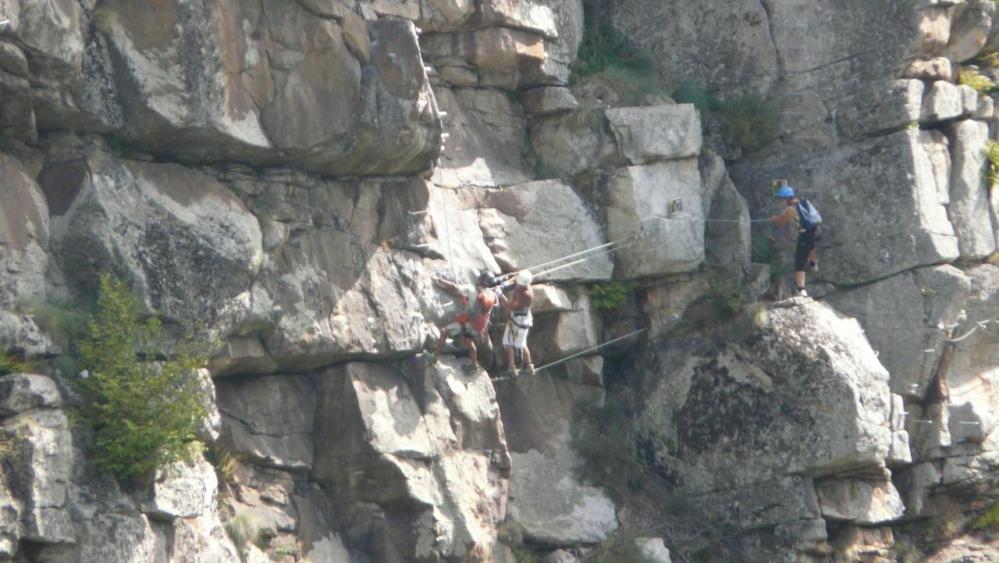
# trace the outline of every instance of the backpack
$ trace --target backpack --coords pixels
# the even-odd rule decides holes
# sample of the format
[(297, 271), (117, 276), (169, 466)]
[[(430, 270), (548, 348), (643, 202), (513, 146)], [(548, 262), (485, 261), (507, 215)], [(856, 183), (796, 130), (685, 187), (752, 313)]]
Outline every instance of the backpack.
[(812, 204), (808, 199), (801, 198), (797, 204), (796, 209), (801, 227), (809, 232), (822, 223), (822, 218), (820, 213)]

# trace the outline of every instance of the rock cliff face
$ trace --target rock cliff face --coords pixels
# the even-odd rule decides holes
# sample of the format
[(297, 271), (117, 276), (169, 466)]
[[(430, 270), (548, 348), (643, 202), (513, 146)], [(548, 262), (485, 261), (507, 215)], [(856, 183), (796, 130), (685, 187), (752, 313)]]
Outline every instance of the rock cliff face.
[[(702, 2), (618, 0), (613, 6), (579, 0), (162, 0), (0, 0), (0, 349), (35, 369), (0, 376), (0, 559), (19, 561), (311, 561), (316, 562), (513, 561), (527, 553), (562, 562), (631, 544), (658, 562), (674, 553), (752, 561), (887, 560), (916, 549), (944, 560), (986, 546), (972, 534), (951, 542), (999, 497), (998, 397), (992, 388), (999, 369), (999, 207), (983, 149), (995, 133), (994, 99), (957, 82), (958, 71), (998, 48), (993, 1)], [(97, 470), (85, 454), (91, 437), (73, 418), (75, 375), (59, 360), (73, 348), (46, 316), (47, 307), (73, 308), (93, 299), (100, 273), (119, 276), (166, 325), (193, 324), (221, 343), (204, 374), (214, 397), (201, 436), (208, 450), (126, 485)], [(567, 359), (532, 378), (502, 379), (501, 322), (490, 331), (496, 349), (479, 351), (484, 370), (465, 374), (453, 347), (432, 367), (420, 357), (459, 307), (431, 283), (434, 276), (467, 283), (480, 271), (504, 273), (531, 267), (538, 275), (530, 346), (536, 365)], [(725, 113), (651, 93), (629, 98), (611, 74), (583, 79), (572, 71), (584, 34), (601, 31), (595, 16), (653, 55), (666, 92), (698, 83), (723, 101), (758, 94), (780, 110), (769, 146), (755, 151), (732, 142)], [(810, 298), (773, 302), (788, 256), (761, 252), (772, 232), (749, 222), (772, 212), (768, 185), (773, 177), (787, 178), (817, 203), (828, 225)], [(658, 495), (640, 504), (591, 473), (577, 412), (624, 401), (621, 441)], [(711, 546), (671, 529), (683, 503), (680, 520), (711, 522)], [(609, 243), (616, 247), (542, 274), (535, 267)], [(721, 319), (740, 301), (757, 303), (732, 322)], [(649, 329), (596, 350), (599, 343)]]

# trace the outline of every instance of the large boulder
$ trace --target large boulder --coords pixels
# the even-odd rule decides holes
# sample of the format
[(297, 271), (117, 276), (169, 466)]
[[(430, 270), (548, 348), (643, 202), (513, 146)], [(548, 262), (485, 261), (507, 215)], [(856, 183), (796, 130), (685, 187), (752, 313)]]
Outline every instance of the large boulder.
[(696, 157), (701, 150), (701, 120), (697, 110), (693, 104), (677, 104), (646, 107), (612, 108), (604, 111), (621, 152), (631, 165), (649, 164), (655, 161)]
[(374, 556), (381, 561), (425, 561), (450, 556), (458, 559), (482, 557), (496, 541), (496, 526), (503, 520), (510, 464), (493, 388), (485, 371), (463, 376), (455, 363), (444, 360), (436, 367), (428, 367), (420, 359), (412, 359), (401, 371), (385, 365), (350, 363), (321, 374), (316, 426), (317, 456), (311, 475), (329, 489), (334, 497), (351, 499), (352, 504), (342, 510), (375, 510), (385, 515), (370, 547)]
[(425, 58), (433, 63), (461, 60), (478, 71), (479, 85), (513, 90), (548, 84), (565, 84), (567, 77), (566, 68), (547, 65), (546, 46), (544, 36), (528, 31), (506, 27), (488, 27), (471, 31), (426, 35), (421, 38), (420, 43)]
[[(952, 261), (959, 256), (958, 241), (938, 191), (938, 174), (917, 130), (906, 129), (883, 137), (845, 146), (787, 164), (776, 163), (756, 168), (748, 174), (749, 168), (737, 166), (737, 185), (765, 185), (774, 177), (794, 178), (794, 183), (821, 211), (827, 229), (819, 246), (823, 278), (836, 284), (853, 285), (874, 281), (911, 268)], [(750, 200), (755, 208), (773, 204), (769, 192), (764, 190), (741, 191)]]
[[(777, 77), (780, 66), (769, 13), (765, 5), (754, 0), (712, 1), (697, 10), (689, 10), (689, 5), (679, 0), (672, 0), (650, 4), (637, 0), (626, 0), (615, 5), (610, 17), (616, 29), (669, 68), (667, 87), (671, 90), (690, 84), (706, 84), (724, 91), (737, 89), (766, 90)], [(724, 68), (718, 66), (719, 59), (726, 61)]]
[(223, 442), (230, 450), (267, 465), (295, 469), (309, 469), (313, 462), (313, 439), (314, 413), (317, 400), (315, 385), (307, 376), (280, 375), (251, 378), (222, 378), (217, 383), (219, 409), (223, 416)]
[(23, 505), (19, 535), (22, 539), (45, 543), (74, 543), (78, 538), (70, 518), (68, 492), (74, 455), (68, 417), (60, 409), (39, 409), (26, 411), (16, 416), (4, 420), (0, 430), (9, 449), (6, 455), (10, 465), (9, 480)]
[(627, 164), (626, 160), (619, 154), (616, 141), (607, 121), (604, 111), (598, 108), (582, 108), (575, 111), (532, 120), (530, 132), (531, 148), (537, 159), (541, 175), (546, 177), (575, 175), (585, 171), (603, 168), (609, 168)]
[[(422, 273), (438, 268), (443, 272), (443, 263), (424, 258), (416, 245), (424, 250), (432, 244), (431, 227), (442, 237), (445, 225), (428, 223), (429, 186), (422, 180), (406, 179), (365, 182), (331, 181), (287, 171), (274, 171), (264, 175), (232, 175), (227, 181), (239, 192), (262, 223), (267, 258), (254, 287), (234, 313), (249, 334), (259, 336), (261, 346), (246, 346), (246, 365), (303, 371), (349, 358), (392, 356), (421, 349), (429, 326), (423, 317), (432, 317), (439, 304), (429, 276)], [(238, 358), (231, 359), (237, 365), (243, 362)], [(453, 238), (465, 235), (453, 232)]]
[(616, 268), (614, 277), (631, 278), (694, 270), (704, 259), (704, 223), (701, 180), (697, 160), (690, 158), (619, 169), (608, 178), (606, 214), (609, 239), (616, 241), (632, 240), (633, 244), (615, 253)]
[(525, 182), (531, 179), (530, 166), (524, 161), (525, 123), (523, 114), (511, 98), (496, 90), (472, 88), (441, 88), (435, 89), (441, 111), (446, 112), (444, 127), (447, 134), (432, 180), (436, 185), (457, 188), (468, 186), (500, 186)]
[(571, 444), (571, 424), (577, 406), (592, 404), (603, 395), (592, 386), (574, 384), (543, 371), (534, 377), (506, 380), (499, 384), (497, 394), (512, 455), (513, 468), (510, 493), (510, 518), (524, 529), (525, 537), (534, 543), (557, 546), (600, 542), (617, 528), (616, 507), (605, 492), (598, 487), (583, 484), (578, 476), (584, 462)]
[(823, 515), (831, 519), (852, 521), (866, 525), (877, 524), (900, 519), (904, 513), (905, 507), (897, 490), (889, 479), (844, 479), (836, 478), (823, 481), (816, 484), (818, 499)]
[(189, 460), (178, 461), (157, 469), (152, 486), (141, 505), (142, 511), (152, 518), (169, 520), (191, 518), (216, 511), (218, 482), (214, 468), (198, 453)]
[(94, 296), (101, 273), (114, 273), (135, 286), (148, 306), (161, 314), (208, 327), (222, 321), (227, 309), (236, 305), (248, 291), (264, 260), (259, 223), (239, 198), (211, 177), (180, 165), (117, 160), (98, 152), (85, 162), (48, 161), (39, 178), (52, 212), (53, 250), (68, 281), (79, 296)]
[(42, 301), (46, 298), (45, 283), (46, 269), (48, 265), (49, 225), (49, 210), (42, 191), (19, 161), (7, 155), (0, 154), (0, 269), (5, 272), (0, 281), (0, 308), (11, 308), (19, 302)]
[[(864, 328), (871, 345), (879, 354), (879, 358), (889, 372), (892, 391), (906, 397), (923, 398), (936, 372), (944, 347), (945, 334), (937, 325), (950, 325), (956, 321), (964, 307), (970, 290), (970, 280), (963, 272), (952, 266), (937, 266), (899, 274), (874, 283), (832, 294), (827, 297), (827, 302), (840, 311), (856, 318)], [(912, 303), (920, 303), (921, 307), (914, 307)]]
[[(510, 186), (501, 191), (490, 193), (485, 202), (486, 209), (480, 210), (480, 223), (487, 242), (497, 261), (506, 270), (516, 270), (542, 264), (604, 244), (606, 240), (600, 228), (582, 199), (568, 184), (558, 180), (545, 180)], [(610, 278), (612, 263), (606, 253), (597, 252), (574, 264), (544, 276), (545, 281), (578, 280), (598, 280)], [(572, 232), (574, 236), (566, 237), (566, 232)]]
[(992, 254), (996, 249), (996, 237), (989, 206), (988, 188), (984, 173), (986, 162), (984, 150), (988, 135), (988, 125), (984, 122), (972, 120), (963, 120), (952, 126), (949, 130), (953, 163), (950, 181), (950, 204), (947, 211), (957, 235), (962, 258), (973, 260), (984, 258)]
[(656, 347), (650, 351), (654, 365), (642, 390), (643, 404), (638, 417), (638, 428), (652, 449), (655, 462), (691, 491), (705, 491), (723, 487), (735, 487), (788, 474), (831, 474), (858, 467), (883, 466), (892, 440), (891, 405), (887, 370), (879, 363), (858, 322), (840, 316), (825, 304), (791, 299), (757, 314), (751, 329), (726, 336), (723, 342)]
[(115, 0), (102, 3), (97, 15), (98, 26), (109, 42), (127, 121), (126, 138), (153, 151), (205, 161), (231, 160), (265, 164), (290, 164), (328, 174), (392, 174), (426, 170), (439, 151), (440, 124), (419, 51), (415, 27), (408, 20), (382, 19), (365, 24), (345, 13), (340, 21), (315, 15), (298, 2), (246, 3), (230, 1), (167, 2), (156, 11), (136, 10), (129, 1)]
[(567, 434), (556, 439), (564, 443), (552, 443), (552, 453), (546, 454), (536, 450), (512, 454), (513, 472), (510, 493), (511, 500), (510, 517), (523, 528), (525, 538), (533, 543), (555, 546), (570, 546), (582, 543), (599, 543), (617, 528), (615, 505), (601, 489), (579, 483), (572, 475), (580, 471), (582, 460), (567, 444), (569, 438)]

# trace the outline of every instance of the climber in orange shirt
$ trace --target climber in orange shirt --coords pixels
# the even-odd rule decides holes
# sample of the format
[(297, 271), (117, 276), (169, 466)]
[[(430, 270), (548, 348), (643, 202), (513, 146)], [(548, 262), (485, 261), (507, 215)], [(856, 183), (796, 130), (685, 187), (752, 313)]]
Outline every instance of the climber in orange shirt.
[(469, 354), (469, 363), (462, 368), (467, 372), (474, 372), (478, 367), (476, 341), (477, 335), (488, 339), (487, 330), (492, 308), (497, 301), (494, 278), (489, 272), (482, 272), (477, 279), (478, 289), (467, 285), (461, 285), (439, 278), (434, 278), (434, 283), (457, 298), (463, 306), (463, 311), (454, 317), (452, 322), (441, 328), (436, 348), (430, 362), (435, 364), (448, 336), (454, 339), (460, 338)]

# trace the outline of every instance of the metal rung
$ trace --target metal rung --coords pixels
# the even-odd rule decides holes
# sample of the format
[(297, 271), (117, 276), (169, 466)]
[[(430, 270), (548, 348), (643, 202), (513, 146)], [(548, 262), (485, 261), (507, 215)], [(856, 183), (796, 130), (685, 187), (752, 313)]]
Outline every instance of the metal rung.
[(424, 209), (426, 210), (411, 211), (406, 212), (410, 215), (420, 215), (429, 213), (429, 209)]
[(958, 424), (973, 425), (980, 425), (981, 423), (982, 422), (970, 421), (958, 421)]
[(929, 424), (935, 424), (935, 421), (929, 420), (915, 420), (914, 422), (918, 423)]

